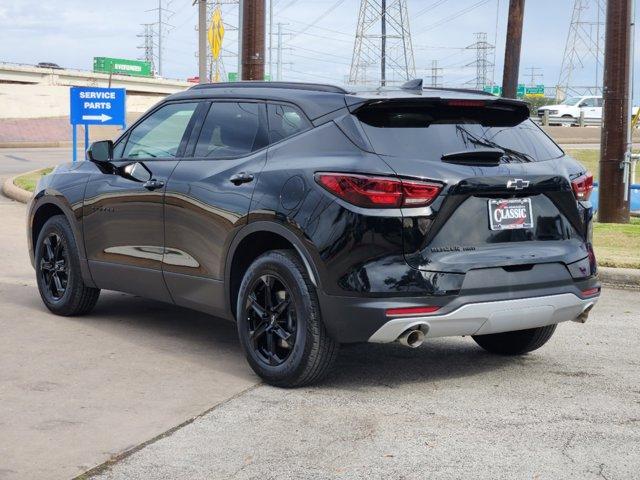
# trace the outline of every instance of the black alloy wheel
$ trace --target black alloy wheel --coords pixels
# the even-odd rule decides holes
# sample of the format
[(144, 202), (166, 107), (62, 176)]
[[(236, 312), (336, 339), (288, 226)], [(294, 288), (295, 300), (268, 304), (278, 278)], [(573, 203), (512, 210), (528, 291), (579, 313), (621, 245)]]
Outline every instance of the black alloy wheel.
[(72, 228), (66, 218), (61, 215), (56, 215), (47, 220), (40, 231), (34, 246), (36, 275), (39, 293), (44, 303), (49, 310), (56, 314), (65, 316), (86, 314), (92, 310), (99, 297), (100, 289), (87, 286), (84, 282), (81, 271), (80, 257)]
[(45, 294), (51, 301), (56, 302), (63, 298), (66, 291), (69, 280), (69, 262), (67, 250), (61, 237), (57, 233), (51, 232), (43, 241), (40, 246), (41, 250), (40, 261), (38, 266), (41, 279), (45, 287)]
[(295, 307), (290, 290), (282, 279), (274, 274), (265, 274), (255, 280), (245, 305), (245, 312), (246, 324), (251, 345), (256, 356), (267, 365), (274, 366), (283, 364), (290, 356), (296, 341), (297, 323)]
[(272, 250), (258, 257), (245, 272), (238, 292), (236, 313), (238, 336), (247, 360), (254, 371), (269, 384), (281, 387), (297, 387), (317, 382), (329, 372), (338, 352), (338, 344), (329, 335), (323, 323), (314, 283), (298, 255), (293, 250)]

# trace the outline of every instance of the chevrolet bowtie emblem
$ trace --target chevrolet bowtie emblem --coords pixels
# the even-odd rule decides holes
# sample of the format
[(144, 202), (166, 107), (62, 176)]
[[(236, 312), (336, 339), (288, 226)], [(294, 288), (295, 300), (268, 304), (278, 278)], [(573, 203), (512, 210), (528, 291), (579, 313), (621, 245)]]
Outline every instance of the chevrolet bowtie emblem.
[(530, 185), (530, 182), (526, 180), (520, 179), (512, 179), (514, 180), (509, 180), (507, 183), (507, 188), (512, 189), (518, 190), (522, 190)]

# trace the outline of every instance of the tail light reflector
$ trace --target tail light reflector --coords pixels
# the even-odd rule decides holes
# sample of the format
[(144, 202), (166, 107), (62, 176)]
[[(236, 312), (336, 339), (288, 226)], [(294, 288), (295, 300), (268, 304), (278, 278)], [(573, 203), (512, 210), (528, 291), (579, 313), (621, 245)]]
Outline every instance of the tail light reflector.
[(327, 190), (342, 199), (357, 206), (369, 208), (385, 208), (416, 207), (426, 206), (432, 203), (442, 190), (442, 184), (413, 180), (409, 180), (375, 176), (339, 173), (317, 173), (315, 177), (317, 182)]
[(390, 317), (395, 316), (415, 316), (425, 314), (430, 314), (436, 312), (441, 308), (438, 306), (425, 306), (423, 307), (416, 307), (398, 308), (386, 309), (386, 316)]
[(580, 201), (584, 201), (588, 200), (593, 190), (593, 175), (589, 172), (571, 181), (572, 188), (576, 199)]
[(594, 287), (596, 288), (592, 288), (585, 290), (584, 289), (581, 293), (582, 297), (589, 297), (594, 296), (599, 294), (601, 289), (598, 287)]

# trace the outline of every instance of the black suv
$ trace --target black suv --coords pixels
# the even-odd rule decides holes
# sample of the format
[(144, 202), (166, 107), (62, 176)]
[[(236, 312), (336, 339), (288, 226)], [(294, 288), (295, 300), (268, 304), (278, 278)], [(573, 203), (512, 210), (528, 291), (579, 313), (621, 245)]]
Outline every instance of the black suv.
[(171, 96), (155, 106), (116, 141), (95, 142), (87, 153), (90, 160), (61, 166), (41, 180), (28, 213), (28, 236), (40, 293), (47, 308), (60, 315), (86, 314), (94, 307), (101, 289), (122, 291), (195, 309), (236, 322), (241, 344), (252, 369), (268, 382), (280, 386), (304, 385), (323, 377), (334, 360), (340, 343), (397, 341), (415, 348), (427, 337), (471, 335), (482, 348), (498, 354), (521, 354), (537, 349), (549, 339), (560, 321), (585, 320), (600, 293), (591, 241), (593, 211), (588, 201), (593, 178), (529, 120), (527, 104), (467, 90), (423, 89), (420, 81), (400, 88), (353, 93), (334, 86), (288, 83), (244, 83), (201, 85)]

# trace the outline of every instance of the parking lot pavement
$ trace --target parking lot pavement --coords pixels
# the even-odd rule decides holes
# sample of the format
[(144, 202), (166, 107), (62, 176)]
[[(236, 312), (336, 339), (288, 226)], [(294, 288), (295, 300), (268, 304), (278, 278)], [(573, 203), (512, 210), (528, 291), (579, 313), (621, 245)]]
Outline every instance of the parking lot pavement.
[(8, 177), (22, 173), (72, 161), (72, 148), (0, 148), (0, 176), (4, 176)]
[(607, 290), (586, 325), (571, 323), (560, 326), (551, 342), (539, 351), (518, 359), (486, 355), (469, 338), (432, 340), (414, 351), (400, 346), (360, 345), (342, 349), (335, 375), (321, 386), (288, 391), (263, 385), (232, 399), (193, 423), (144, 448), (98, 475), (101, 480), (132, 479), (413, 479), (436, 478), (547, 479), (636, 479), (640, 470), (640, 358), (637, 351), (640, 339), (639, 292)]
[(34, 274), (27, 257), (25, 230), (25, 206), (0, 196), (0, 397), (0, 479), (70, 478), (134, 446), (141, 444), (247, 389), (258, 382), (240, 354), (234, 327), (229, 323), (179, 308), (116, 293), (103, 294), (93, 314), (87, 317), (67, 318), (50, 315), (41, 302), (35, 287)]

